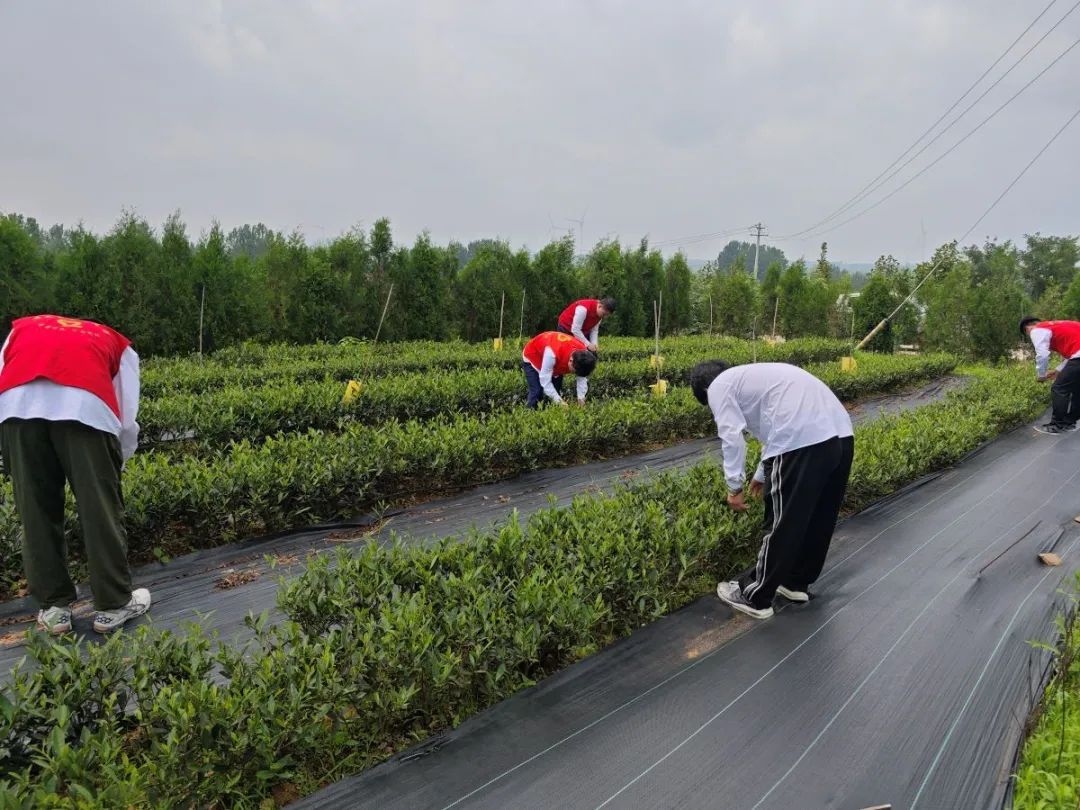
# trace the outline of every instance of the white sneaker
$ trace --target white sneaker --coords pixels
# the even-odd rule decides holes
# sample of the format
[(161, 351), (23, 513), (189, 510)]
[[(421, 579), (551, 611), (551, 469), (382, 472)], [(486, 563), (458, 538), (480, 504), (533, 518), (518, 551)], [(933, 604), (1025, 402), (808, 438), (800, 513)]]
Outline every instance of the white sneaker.
[(99, 633), (109, 633), (119, 628), (128, 621), (144, 614), (148, 611), (151, 605), (151, 596), (149, 591), (144, 588), (133, 590), (130, 600), (127, 605), (114, 610), (97, 612), (93, 626), (94, 630)]
[(735, 581), (720, 582), (717, 587), (717, 596), (733, 609), (756, 619), (769, 619), (775, 614), (771, 606), (763, 609), (755, 608), (743, 595), (739, 583)]
[(70, 609), (56, 606), (41, 610), (37, 613), (37, 625), (38, 629), (45, 631), (52, 635), (61, 635), (71, 631), (72, 626), (71, 621), (72, 614)]
[(790, 589), (780, 585), (775, 592), (789, 601), (799, 603), (806, 603), (810, 601), (810, 597), (807, 592)]

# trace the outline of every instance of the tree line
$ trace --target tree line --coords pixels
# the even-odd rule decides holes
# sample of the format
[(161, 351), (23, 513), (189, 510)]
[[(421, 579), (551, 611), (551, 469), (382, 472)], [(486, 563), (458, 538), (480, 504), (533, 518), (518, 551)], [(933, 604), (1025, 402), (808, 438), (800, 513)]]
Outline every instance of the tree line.
[(356, 228), (324, 244), (310, 245), (301, 233), (283, 234), (259, 224), (224, 231), (218, 224), (194, 240), (177, 213), (158, 230), (134, 213), (125, 213), (107, 235), (58, 225), (45, 229), (32, 218), (11, 214), (0, 217), (0, 314), (4, 330), (13, 317), (48, 310), (104, 321), (130, 336), (142, 354), (183, 354), (249, 340), (304, 343), (375, 337), (389, 295), (379, 340), (449, 339), (482, 340), (498, 335), (501, 307), (504, 336), (529, 335), (552, 328), (560, 311), (574, 298), (612, 295), (619, 308), (604, 326), (607, 334), (646, 336), (654, 331), (653, 301), (663, 296), (662, 333), (707, 332), (748, 337), (755, 335), (861, 337), (894, 308), (935, 264), (938, 270), (871, 347), (887, 351), (908, 342), (987, 359), (1003, 358), (1017, 343), (1016, 320), (1032, 312), (1042, 317), (1080, 317), (1077, 238), (1030, 235), (1022, 248), (1009, 242), (966, 247), (943, 245), (930, 262), (906, 268), (890, 256), (880, 258), (867, 278), (853, 278), (829, 263), (825, 243), (816, 262), (789, 261), (777, 247), (762, 246), (760, 280), (752, 276), (752, 244), (734, 241), (702, 269), (693, 271), (682, 253), (666, 258), (645, 240), (633, 245), (605, 239), (581, 257), (569, 235), (532, 253), (495, 239), (439, 246), (423, 233), (410, 244), (395, 243), (389, 221), (381, 218), (368, 231)]

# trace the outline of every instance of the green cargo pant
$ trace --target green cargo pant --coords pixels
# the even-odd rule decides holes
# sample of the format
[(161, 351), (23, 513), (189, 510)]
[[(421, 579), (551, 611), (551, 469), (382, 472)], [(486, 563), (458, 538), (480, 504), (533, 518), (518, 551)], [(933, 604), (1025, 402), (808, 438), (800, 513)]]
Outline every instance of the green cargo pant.
[(90, 582), (96, 610), (111, 610), (124, 606), (130, 600), (131, 584), (120, 477), (123, 457), (117, 437), (73, 421), (24, 420), (10, 419), (0, 424), (0, 438), (5, 466), (11, 478), (23, 529), (22, 546), (23, 562), (30, 593), (42, 608), (71, 605), (76, 599), (76, 590), (66, 566), (67, 549), (64, 533), (65, 481), (69, 482), (75, 496), (90, 575)]

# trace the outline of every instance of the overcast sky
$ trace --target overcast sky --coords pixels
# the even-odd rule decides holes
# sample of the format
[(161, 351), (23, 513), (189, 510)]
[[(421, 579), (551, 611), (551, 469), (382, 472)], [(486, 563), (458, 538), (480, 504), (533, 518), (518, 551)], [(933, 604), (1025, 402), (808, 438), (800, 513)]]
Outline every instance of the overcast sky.
[[(1048, 0), (788, 1), (445, 0), (428, 2), (347, 0), (68, 2), (7, 0), (0, 5), (0, 75), (5, 76), (0, 127), (0, 210), (105, 231), (127, 207), (157, 224), (177, 208), (196, 238), (216, 218), (226, 228), (257, 221), (319, 240), (387, 215), (400, 242), (427, 228), (437, 242), (497, 236), (534, 250), (584, 215), (585, 247), (606, 236), (681, 245), (691, 258), (712, 258), (731, 236), (688, 242), (684, 237), (730, 230), (761, 220), (775, 236), (800, 231), (829, 215), (900, 155), (1046, 7)], [(1080, 104), (1080, 46), (955, 152), (874, 211), (832, 232), (776, 243), (792, 256), (816, 257), (821, 240), (838, 261), (869, 261), (886, 252), (908, 261), (963, 233)], [(1080, 232), (1080, 121), (1067, 131), (971, 237)], [(1078, 10), (915, 165), (916, 170), (962, 136), (1080, 37)], [(995, 78), (1070, 9), (1073, 0), (1058, 0), (998, 68)], [(867, 202), (895, 187), (907, 171)]]

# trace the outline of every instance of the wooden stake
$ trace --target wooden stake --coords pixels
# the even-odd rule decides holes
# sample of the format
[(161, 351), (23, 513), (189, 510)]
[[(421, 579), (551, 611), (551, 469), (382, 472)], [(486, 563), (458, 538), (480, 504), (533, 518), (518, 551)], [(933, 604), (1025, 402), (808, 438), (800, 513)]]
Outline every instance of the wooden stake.
[(198, 352), (201, 360), (203, 353), (203, 343), (204, 321), (205, 300), (206, 294), (205, 284), (202, 285), (199, 325), (198, 348)]
[(525, 305), (525, 288), (523, 288), (522, 293), (521, 311), (519, 327), (519, 345), (522, 341), (523, 337), (524, 309)]
[(654, 300), (655, 341), (655, 352), (656, 362), (657, 382), (659, 385), (661, 372), (660, 349), (659, 341), (660, 337), (660, 320), (662, 301), (662, 292), (661, 293), (660, 303)]
[(1038, 555), (1041, 562), (1046, 565), (1055, 567), (1060, 565), (1062, 561), (1061, 557), (1055, 552), (1058, 544), (1066, 532), (1063, 527), (1058, 532), (1053, 541), (1042, 551)]
[(378, 341), (381, 330), (388, 308), (391, 298), (394, 284), (391, 283), (388, 291), (388, 295), (380, 319), (375, 337), (373, 341), (373, 345)]
[(709, 334), (711, 335), (713, 332), (713, 324), (714, 320), (713, 311), (713, 303), (712, 296), (710, 293), (709, 298)]
[(778, 293), (777, 295), (774, 307), (774, 315), (772, 323), (772, 328), (771, 335), (775, 340), (776, 333), (776, 329), (778, 312), (779, 298)]
[(500, 315), (500, 319), (499, 334), (498, 336), (501, 342), (503, 334), (504, 311), (505, 309), (505, 290), (501, 295)]

